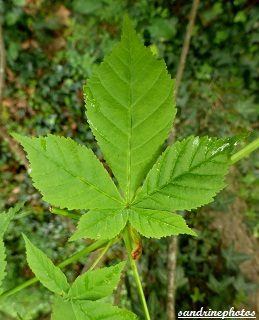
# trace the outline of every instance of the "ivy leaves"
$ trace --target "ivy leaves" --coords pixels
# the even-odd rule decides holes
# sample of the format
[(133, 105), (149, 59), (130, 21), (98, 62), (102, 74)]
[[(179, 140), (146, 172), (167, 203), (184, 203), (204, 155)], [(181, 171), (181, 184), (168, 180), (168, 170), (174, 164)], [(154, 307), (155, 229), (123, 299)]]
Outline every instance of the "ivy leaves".
[(204, 137), (190, 137), (169, 147), (161, 154), (164, 142), (168, 135), (176, 112), (173, 99), (174, 83), (167, 72), (165, 62), (157, 60), (150, 50), (141, 43), (127, 17), (124, 18), (122, 39), (114, 49), (110, 56), (106, 57), (101, 65), (96, 67), (84, 89), (88, 121), (106, 160), (118, 182), (118, 190), (109, 175), (92, 151), (68, 138), (50, 135), (32, 139), (15, 134), (14, 137), (22, 144), (28, 155), (32, 170), (30, 174), (34, 181), (35, 187), (39, 189), (43, 195), (44, 200), (62, 208), (88, 210), (80, 219), (77, 230), (70, 240), (83, 238), (102, 239), (111, 239), (121, 233), (128, 222), (140, 233), (146, 237), (158, 238), (171, 235), (186, 234), (195, 235), (194, 231), (189, 228), (182, 217), (172, 211), (193, 209), (213, 201), (213, 197), (225, 186), (224, 180), (229, 164), (230, 154), (236, 141)]

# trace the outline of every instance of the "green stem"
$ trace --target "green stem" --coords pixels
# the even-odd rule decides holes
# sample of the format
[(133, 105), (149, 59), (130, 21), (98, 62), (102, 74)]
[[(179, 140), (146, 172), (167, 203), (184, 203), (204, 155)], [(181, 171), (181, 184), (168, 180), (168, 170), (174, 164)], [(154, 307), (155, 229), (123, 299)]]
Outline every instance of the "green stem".
[[(111, 239), (107, 244), (104, 249), (103, 249), (101, 253), (98, 257), (94, 262), (90, 268), (89, 269), (89, 270), (93, 270), (96, 265), (97, 265), (104, 255), (108, 250), (113, 243), (114, 243), (114, 239)], [(117, 239), (116, 237), (115, 239)]]
[(131, 254), (132, 248), (131, 242), (130, 235), (128, 228), (126, 227), (123, 232), (123, 237), (128, 254), (129, 261), (131, 268), (132, 268), (139, 295), (142, 306), (146, 320), (150, 320), (150, 317), (144, 294), (141, 282), (137, 268), (137, 266), (135, 260), (133, 259)]
[[(63, 268), (82, 257), (89, 253), (98, 249), (104, 246), (107, 242), (107, 240), (98, 240), (74, 255), (59, 264), (58, 263), (58, 267)], [(0, 300), (17, 292), (39, 281), (36, 277), (35, 277), (19, 285), (14, 288), (4, 292), (1, 296), (0, 294)]]
[(50, 207), (49, 210), (51, 213), (59, 215), (67, 216), (71, 218), (79, 220), (80, 219), (82, 215), (77, 213), (66, 210), (53, 207)]
[(259, 138), (257, 138), (257, 139), (253, 141), (246, 146), (242, 149), (236, 153), (231, 157), (231, 162), (230, 164), (232, 165), (243, 158), (248, 155), (252, 152), (259, 148)]

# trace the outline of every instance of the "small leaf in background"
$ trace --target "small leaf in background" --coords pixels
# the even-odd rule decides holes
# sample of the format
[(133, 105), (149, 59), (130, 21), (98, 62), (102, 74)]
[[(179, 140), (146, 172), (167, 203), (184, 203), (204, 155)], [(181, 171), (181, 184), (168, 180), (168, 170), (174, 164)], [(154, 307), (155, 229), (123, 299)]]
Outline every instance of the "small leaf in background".
[(147, 29), (150, 33), (153, 39), (159, 39), (163, 41), (168, 41), (171, 39), (173, 39), (176, 34), (177, 30), (176, 26), (177, 22), (177, 20), (172, 18), (170, 19), (160, 18), (157, 18), (153, 19), (151, 24)]
[(203, 302), (206, 295), (205, 293), (201, 293), (198, 287), (194, 287), (194, 293), (190, 295), (191, 298), (194, 303), (199, 302)]
[(73, 241), (84, 238), (96, 239), (111, 239), (117, 236), (122, 230), (125, 226), (128, 220), (127, 210), (108, 210), (102, 209), (104, 210), (91, 210), (83, 215), (80, 219), (77, 227), (77, 231), (74, 234), (68, 241)]
[(249, 254), (235, 252), (233, 244), (226, 249), (222, 249), (222, 256), (224, 257), (226, 265), (227, 268), (231, 270), (238, 270), (241, 263), (252, 258), (251, 257)]
[(74, 0), (73, 3), (73, 9), (77, 12), (81, 14), (91, 14), (96, 13), (97, 10), (103, 7), (103, 1), (101, 0)]
[(158, 160), (147, 176), (143, 186), (133, 203), (134, 206), (149, 209), (166, 210), (170, 211), (179, 210), (190, 210), (201, 206), (213, 201), (213, 197), (221, 190), (225, 187), (226, 183), (224, 181), (230, 161), (230, 154), (236, 141), (204, 137), (200, 138), (191, 136), (182, 141), (174, 143), (172, 146), (168, 147)]
[(68, 296), (74, 299), (83, 300), (97, 300), (109, 295), (113, 292), (114, 288), (118, 285), (122, 271), (125, 266), (126, 262), (122, 262), (114, 266), (107, 268), (103, 268), (91, 271), (87, 271), (85, 274), (78, 276), (72, 285), (70, 290)]
[(223, 279), (222, 279), (219, 281), (215, 278), (213, 274), (210, 274), (209, 276), (209, 280), (207, 283), (208, 288), (217, 294), (221, 294), (224, 293), (229, 286), (234, 284), (235, 280), (235, 278), (233, 277), (224, 276)]
[(106, 56), (100, 66), (96, 66), (84, 89), (88, 121), (101, 149), (105, 159), (112, 170), (127, 201), (129, 202), (157, 157), (165, 140), (168, 136), (176, 112), (174, 100), (174, 83), (167, 71), (164, 60), (157, 60), (149, 48), (145, 47), (138, 37), (128, 18), (124, 17), (122, 40), (116, 46), (110, 56)]
[(196, 233), (187, 226), (185, 220), (179, 215), (171, 212), (159, 210), (139, 208), (132, 207), (131, 209), (128, 209), (129, 213), (129, 220), (134, 227), (144, 236), (149, 238), (150, 237), (159, 238), (174, 235), (185, 234), (196, 235)]
[(35, 275), (42, 284), (51, 291), (58, 294), (63, 296), (69, 291), (70, 287), (65, 276), (59, 267), (55, 266), (52, 262), (43, 252), (33, 245), (27, 237), (23, 234), (24, 241), (25, 241), (27, 257), (28, 264)]
[(108, 173), (92, 151), (84, 146), (80, 145), (71, 139), (52, 135), (48, 135), (47, 137), (33, 138), (24, 137), (17, 134), (13, 134), (14, 138), (18, 140), (22, 145), (27, 153), (27, 157), (30, 162), (32, 170), (30, 174), (34, 182), (35, 187), (43, 194), (43, 199), (53, 205), (68, 209), (115, 208), (121, 207), (122, 199)]

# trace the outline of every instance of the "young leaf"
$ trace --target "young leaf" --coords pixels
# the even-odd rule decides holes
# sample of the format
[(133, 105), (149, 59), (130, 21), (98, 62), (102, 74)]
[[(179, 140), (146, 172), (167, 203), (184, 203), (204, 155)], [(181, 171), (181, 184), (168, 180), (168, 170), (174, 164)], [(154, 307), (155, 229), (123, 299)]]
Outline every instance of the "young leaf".
[(23, 146), (28, 155), (31, 165), (32, 170), (30, 174), (34, 181), (34, 185), (43, 195), (44, 200), (62, 208), (74, 209), (117, 208), (122, 206), (122, 199), (108, 173), (92, 151), (78, 144), (71, 139), (52, 135), (48, 135), (47, 137), (33, 138), (24, 137), (17, 134), (12, 134)]
[(106, 57), (101, 65), (95, 68), (84, 90), (86, 102), (88, 121), (107, 162), (117, 179), (127, 202), (130, 201), (148, 171), (152, 166), (160, 151), (161, 147), (168, 135), (176, 112), (174, 108), (174, 82), (168, 74), (163, 60), (158, 61), (148, 48), (141, 43), (127, 17), (125, 17), (123, 27), (123, 34), (120, 42), (115, 48), (110, 56)]
[(159, 238), (167, 236), (183, 234), (196, 235), (196, 233), (187, 226), (185, 221), (180, 215), (166, 211), (150, 209), (136, 208), (132, 207), (129, 211), (129, 219), (130, 223), (134, 226), (139, 233), (146, 237), (150, 237)]
[(97, 300), (102, 298), (111, 294), (118, 283), (120, 279), (121, 273), (125, 266), (126, 262), (122, 262), (114, 266), (107, 268), (98, 269), (93, 271), (88, 271), (82, 275), (77, 278), (72, 285), (68, 294), (69, 298), (80, 300)]
[(63, 296), (69, 291), (70, 287), (65, 276), (59, 267), (55, 266), (52, 262), (43, 252), (33, 245), (27, 237), (23, 233), (23, 237), (25, 242), (27, 254), (27, 260), (29, 265), (31, 269), (35, 275), (43, 285), (51, 291), (58, 294)]
[(128, 220), (127, 210), (107, 210), (97, 211), (91, 210), (82, 216), (79, 221), (77, 228), (77, 230), (73, 236), (68, 241), (73, 241), (84, 238), (97, 239), (95, 240), (102, 239), (111, 239), (117, 236), (122, 230), (125, 226)]
[(177, 142), (167, 148), (165, 152), (159, 158), (154, 166), (149, 173), (142, 188), (136, 198), (133, 204), (134, 207), (169, 211), (180, 210), (190, 210), (213, 201), (213, 197), (225, 186), (224, 178), (228, 170), (230, 154), (233, 148), (234, 140), (227, 140), (204, 137), (200, 138), (191, 136), (181, 142)]
[(58, 320), (62, 319), (71, 320), (95, 320), (99, 319), (106, 320), (134, 320), (138, 318), (131, 312), (119, 308), (103, 302), (97, 302), (78, 300), (65, 300), (59, 296), (55, 296), (53, 311), (51, 318), (51, 320)]
[[(5, 248), (3, 240), (4, 233), (7, 229), (8, 226), (10, 222), (13, 218), (15, 214), (19, 211), (24, 204), (24, 202), (17, 204), (14, 208), (10, 208), (7, 213), (3, 212), (4, 213), (0, 213), (0, 287), (2, 284), (2, 282), (6, 274), (5, 270), (6, 266), (6, 260)], [(3, 290), (1, 288), (0, 290), (0, 294), (2, 294)]]

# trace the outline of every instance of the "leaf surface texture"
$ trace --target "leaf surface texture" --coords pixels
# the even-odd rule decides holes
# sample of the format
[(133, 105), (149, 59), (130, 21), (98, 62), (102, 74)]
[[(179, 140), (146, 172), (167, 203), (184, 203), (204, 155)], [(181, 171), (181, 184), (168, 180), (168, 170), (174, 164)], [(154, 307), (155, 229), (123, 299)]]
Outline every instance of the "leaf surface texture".
[(158, 159), (156, 163), (149, 173), (141, 190), (134, 201), (133, 205), (137, 207), (171, 211), (180, 210), (190, 210), (198, 207), (213, 201), (213, 197), (226, 185), (224, 181), (225, 176), (228, 171), (230, 153), (233, 148), (233, 142), (222, 139), (218, 140), (215, 138), (202, 137), (202, 138), (191, 136), (180, 142), (175, 143), (167, 149)]
[(35, 187), (43, 194), (43, 199), (48, 202), (56, 206), (60, 206), (61, 208), (76, 209), (115, 208), (121, 207), (122, 199), (108, 173), (92, 151), (77, 143), (71, 139), (52, 135), (46, 137), (34, 138), (29, 138), (14, 134), (14, 136), (23, 146), (28, 155), (32, 170), (30, 174), (34, 182)]
[(163, 60), (157, 60), (150, 50), (141, 43), (130, 23), (128, 18), (124, 18), (123, 33), (120, 43), (114, 49), (111, 55), (105, 58), (102, 64), (95, 68), (84, 90), (86, 102), (88, 121), (108, 164), (111, 168), (128, 203), (129, 202), (158, 155), (165, 140), (168, 136), (175, 114), (173, 94), (174, 94), (174, 83), (167, 71)]

